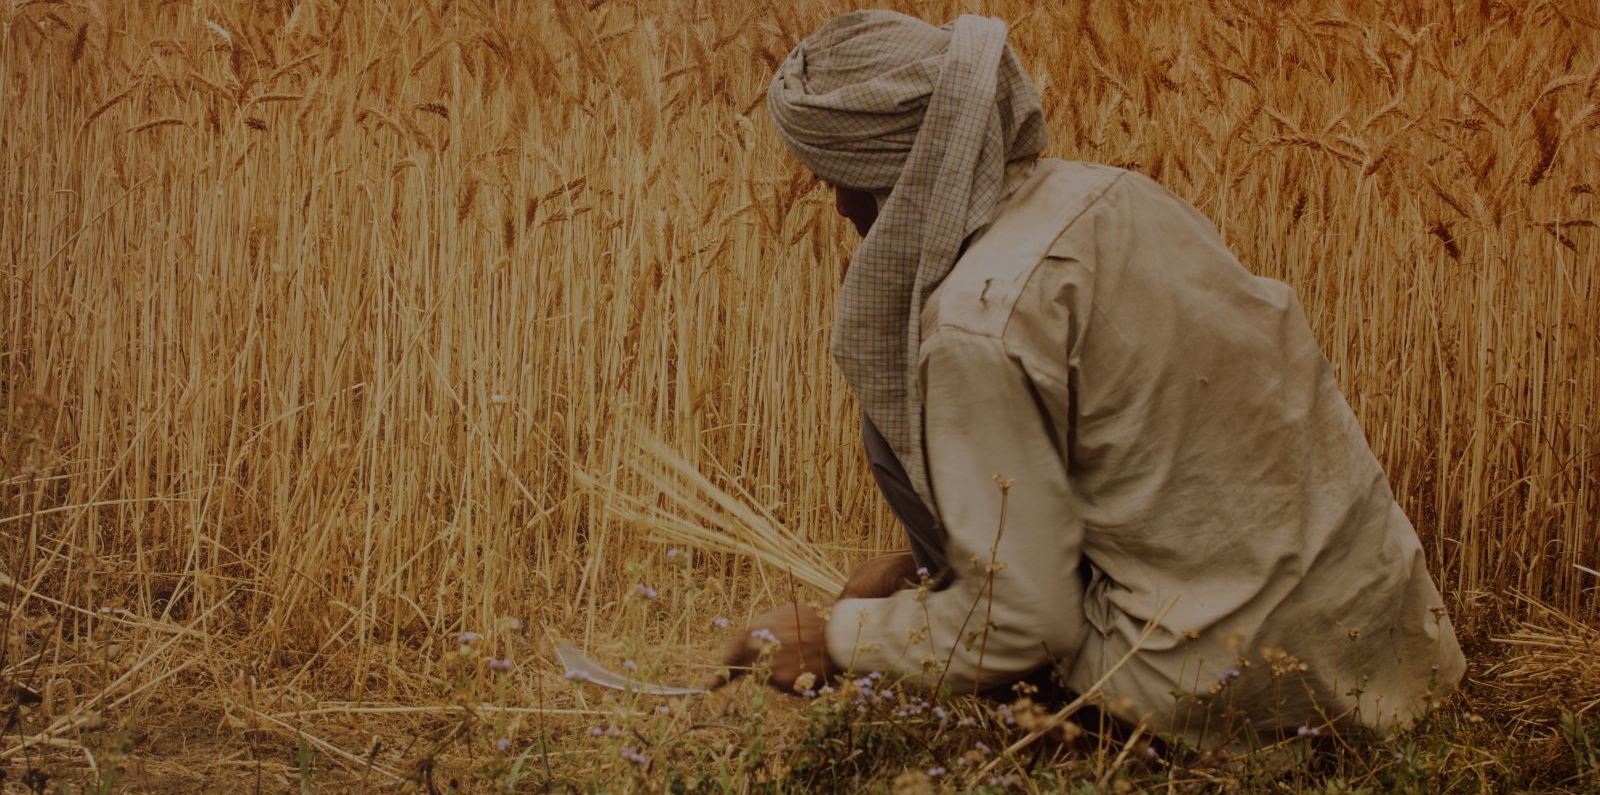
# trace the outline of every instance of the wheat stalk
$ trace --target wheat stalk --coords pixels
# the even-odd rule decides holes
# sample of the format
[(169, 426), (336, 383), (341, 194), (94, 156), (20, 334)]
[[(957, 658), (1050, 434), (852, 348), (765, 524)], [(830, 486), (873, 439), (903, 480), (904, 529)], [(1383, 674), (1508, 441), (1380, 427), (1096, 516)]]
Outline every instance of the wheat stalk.
[[(287, 23), (277, 4), (171, 4), (171, 13), (139, 14), (137, 4), (18, 3), (1, 45), (0, 250), (0, 584), (28, 628), (73, 620), (114, 635), (194, 626), (182, 652), (216, 671), (250, 670), (278, 691), (422, 701), (432, 641), (513, 615), (580, 634), (700, 642), (689, 628), (649, 623), (614, 596), (636, 580), (669, 576), (645, 543), (689, 545), (750, 560), (700, 584), (720, 608), (761, 585), (787, 596), (789, 576), (830, 597), (842, 579), (834, 561), (897, 544), (901, 534), (859, 460), (853, 403), (828, 362), (828, 321), (853, 238), (783, 148), (760, 106), (774, 65), (838, 3), (453, 3), (299, 3)], [(1238, 3), (1067, 4), (995, 0), (984, 11), (1012, 21), (1010, 39), (1043, 88), (1054, 155), (1144, 169), (1212, 219), (1248, 269), (1292, 285), (1467, 634), (1482, 630), (1499, 594), (1525, 590), (1574, 618), (1538, 636), (1579, 638), (1594, 619), (1597, 559), (1600, 281), (1593, 153), (1600, 142), (1600, 70), (1583, 26), (1593, 2), (1556, 0), (1510, 25), (1487, 5), (1342, 3), (1337, 10), (1284, 13), (1270, 29)], [(139, 694), (178, 710), (217, 699), (185, 673)], [(140, 669), (150, 682), (181, 664), (176, 646)], [(39, 676), (72, 679), (84, 670), (64, 651)], [(947, 20), (949, 5), (913, 0), (904, 9)], [(31, 628), (20, 637), (11, 660), (41, 653)], [(671, 449), (635, 427), (673, 428)]]

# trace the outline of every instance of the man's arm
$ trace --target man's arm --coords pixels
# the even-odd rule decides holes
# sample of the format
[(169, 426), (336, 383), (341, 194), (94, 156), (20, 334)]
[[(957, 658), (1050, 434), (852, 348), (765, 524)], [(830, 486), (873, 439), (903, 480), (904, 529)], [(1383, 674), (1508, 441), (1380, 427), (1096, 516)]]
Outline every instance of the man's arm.
[(882, 599), (843, 599), (835, 605), (827, 627), (827, 651), (835, 664), (857, 670), (885, 670), (907, 674), (930, 688), (941, 683), (958, 693), (1005, 684), (1051, 661), (1071, 662), (1084, 639), (1083, 586), (1077, 573), (1083, 531), (1067, 474), (1065, 455), (1041, 406), (1032, 374), (1001, 340), (946, 327), (924, 340), (921, 359), (925, 374), (925, 434), (929, 470), (940, 516), (946, 529), (953, 582), (941, 591), (903, 591)]

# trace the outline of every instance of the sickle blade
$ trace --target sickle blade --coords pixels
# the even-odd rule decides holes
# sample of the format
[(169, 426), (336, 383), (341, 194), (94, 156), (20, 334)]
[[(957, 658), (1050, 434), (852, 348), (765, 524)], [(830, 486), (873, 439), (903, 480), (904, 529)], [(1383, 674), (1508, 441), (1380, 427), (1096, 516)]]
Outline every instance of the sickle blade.
[(557, 657), (567, 670), (569, 678), (581, 679), (603, 687), (624, 691), (657, 696), (676, 696), (700, 694), (708, 692), (705, 688), (671, 686), (647, 683), (631, 677), (610, 671), (589, 659), (568, 640), (560, 638), (556, 647)]

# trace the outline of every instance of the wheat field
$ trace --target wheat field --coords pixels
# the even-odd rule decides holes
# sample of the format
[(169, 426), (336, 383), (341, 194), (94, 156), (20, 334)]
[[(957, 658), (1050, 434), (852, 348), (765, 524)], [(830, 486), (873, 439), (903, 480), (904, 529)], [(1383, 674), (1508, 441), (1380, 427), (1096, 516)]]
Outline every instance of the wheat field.
[[(643, 509), (678, 507), (640, 467), (654, 439), (766, 521), (804, 538), (820, 577), (901, 542), (858, 453), (856, 407), (826, 354), (834, 295), (855, 234), (833, 214), (831, 193), (787, 157), (764, 111), (771, 70), (798, 39), (852, 3), (691, 0), (134, 2), (13, 0), (0, 10), (0, 269), (0, 682), (14, 690), (0, 763), (58, 754), (71, 767), (118, 738), (170, 756), (161, 716), (229, 736), (299, 736), (285, 716), (336, 701), (342, 720), (449, 701), (428, 688), (459, 632), (478, 632), (520, 659), (511, 700), (582, 711), (545, 654), (553, 637), (577, 637), (598, 654), (655, 651), (667, 675), (693, 676), (719, 644), (708, 622), (820, 589), (759, 559), (701, 548), (674, 554)], [(1248, 268), (1292, 284), (1425, 547), (1480, 672), (1503, 655), (1493, 640), (1538, 612), (1583, 629), (1600, 620), (1600, 563), (1600, 13), (1591, 1), (965, 2), (888, 2), (938, 24), (968, 11), (1001, 17), (1044, 98), (1053, 156), (1109, 163), (1149, 174), (1209, 215)], [(358, 760), (371, 728), (321, 751)]]

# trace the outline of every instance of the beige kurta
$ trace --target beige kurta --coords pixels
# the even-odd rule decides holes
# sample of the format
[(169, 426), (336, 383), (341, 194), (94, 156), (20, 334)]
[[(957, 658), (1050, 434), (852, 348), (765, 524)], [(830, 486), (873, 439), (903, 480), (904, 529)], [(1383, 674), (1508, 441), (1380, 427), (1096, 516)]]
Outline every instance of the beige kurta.
[[(1053, 662), (1073, 689), (1084, 693), (1129, 651), (1151, 621), (1154, 631), (1103, 687), (1105, 710), (1204, 746), (1334, 721), (1384, 729), (1410, 723), (1459, 680), (1465, 664), (1413, 528), (1401, 511), (1288, 286), (1246, 272), (1203, 215), (1147, 178), (1111, 167), (1043, 160), (966, 251), (922, 312), (921, 364), (928, 469), (956, 580), (945, 590), (837, 603), (826, 638), (831, 657), (858, 670), (890, 670), (957, 692), (998, 685)], [(996, 476), (1011, 481), (1004, 497)]]

